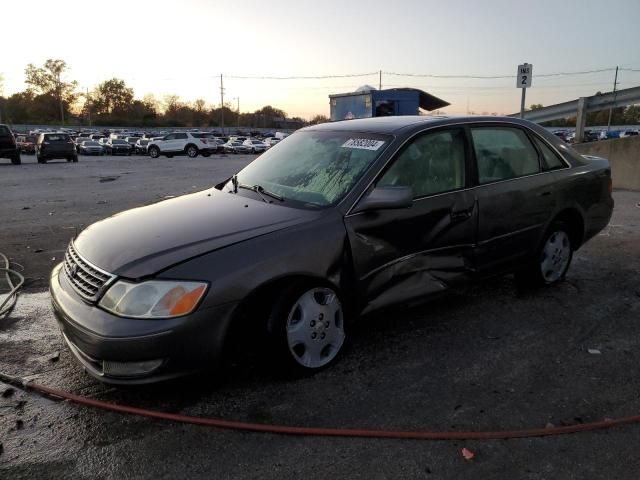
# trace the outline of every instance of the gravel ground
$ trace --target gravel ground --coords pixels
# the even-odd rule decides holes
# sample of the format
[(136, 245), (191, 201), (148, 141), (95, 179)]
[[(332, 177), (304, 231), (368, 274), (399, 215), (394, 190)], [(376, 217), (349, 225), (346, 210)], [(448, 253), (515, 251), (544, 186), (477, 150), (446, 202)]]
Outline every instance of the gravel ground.
[[(29, 283), (12, 315), (0, 320), (0, 371), (94, 398), (186, 414), (295, 425), (428, 430), (499, 430), (574, 424), (640, 413), (639, 349), (640, 192), (615, 191), (616, 207), (610, 226), (576, 253), (567, 281), (553, 288), (519, 293), (511, 277), (500, 277), (419, 307), (393, 309), (365, 318), (344, 358), (332, 368), (303, 380), (285, 381), (265, 370), (260, 359), (248, 357), (214, 376), (210, 374), (148, 387), (119, 389), (103, 386), (86, 375), (63, 346), (48, 304), (46, 278), (53, 265), (58, 262), (75, 229), (118, 211), (204, 188), (231, 175), (252, 159), (248, 156), (158, 159), (139, 157), (80, 158), (79, 164), (54, 163), (38, 166), (33, 158), (23, 156), (24, 166), (0, 165), (0, 250), (24, 266)], [(244, 433), (162, 422), (104, 412), (24, 394), (0, 382), (0, 478), (258, 478), (522, 478), (533, 479), (638, 478), (640, 460), (636, 450), (640, 425), (565, 436), (501, 441), (404, 441), (295, 437)], [(462, 447), (476, 452), (473, 461), (462, 458)]]

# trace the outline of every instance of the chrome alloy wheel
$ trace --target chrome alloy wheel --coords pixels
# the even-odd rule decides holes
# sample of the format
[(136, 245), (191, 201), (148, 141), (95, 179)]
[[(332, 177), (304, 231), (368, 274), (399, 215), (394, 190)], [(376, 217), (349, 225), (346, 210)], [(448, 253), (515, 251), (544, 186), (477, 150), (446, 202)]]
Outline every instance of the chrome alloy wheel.
[(301, 295), (293, 305), (289, 313), (286, 324), (287, 343), (290, 351), (296, 362), (302, 366), (310, 369), (319, 368), (329, 363), (337, 356), (345, 341), (344, 320), (342, 305), (336, 293), (329, 288), (314, 288)]
[(552, 283), (560, 279), (567, 269), (571, 256), (571, 246), (568, 234), (561, 230), (551, 234), (546, 243), (543, 249), (540, 264), (541, 274), (545, 282)]

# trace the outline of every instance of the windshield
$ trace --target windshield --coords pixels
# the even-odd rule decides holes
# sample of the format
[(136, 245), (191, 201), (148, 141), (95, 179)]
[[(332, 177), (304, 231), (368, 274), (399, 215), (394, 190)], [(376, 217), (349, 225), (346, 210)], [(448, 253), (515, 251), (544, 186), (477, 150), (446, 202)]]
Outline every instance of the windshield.
[(276, 149), (269, 150), (240, 172), (237, 177), (239, 183), (249, 185), (260, 185), (265, 189), (291, 200), (323, 206), (329, 206), (341, 200), (390, 142), (389, 136), (349, 132), (305, 131), (297, 133), (291, 136)]
[(113, 141), (112, 139), (112, 144), (126, 144), (128, 143), (124, 140), (118, 139), (114, 139)]
[(82, 145), (87, 146), (99, 146), (99, 144), (97, 142), (93, 141), (84, 141), (83, 140)]

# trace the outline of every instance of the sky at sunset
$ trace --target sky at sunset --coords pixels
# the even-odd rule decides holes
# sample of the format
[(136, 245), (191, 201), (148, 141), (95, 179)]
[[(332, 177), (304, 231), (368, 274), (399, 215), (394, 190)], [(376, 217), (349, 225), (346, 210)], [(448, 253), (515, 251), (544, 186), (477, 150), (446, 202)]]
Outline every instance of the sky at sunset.
[[(12, 48), (3, 48), (0, 64), (5, 96), (24, 89), (24, 68), (29, 62), (41, 66), (47, 58), (63, 58), (70, 68), (65, 77), (78, 81), (81, 90), (94, 88), (99, 82), (115, 77), (125, 80), (139, 99), (151, 92), (160, 100), (166, 94), (178, 94), (184, 102), (203, 98), (212, 105), (220, 104), (220, 74), (225, 75), (225, 99), (245, 112), (270, 104), (302, 118), (329, 113), (328, 94), (352, 91), (365, 83), (378, 87), (378, 71), (398, 73), (463, 76), (515, 76), (517, 65), (526, 61), (534, 65), (533, 86), (527, 93), (527, 103), (553, 104), (613, 88), (613, 70), (577, 75), (535, 76), (552, 73), (624, 68), (620, 73), (618, 89), (640, 85), (640, 0), (519, 2), (503, 0), (471, 1), (315, 1), (113, 0), (106, 1), (82, 0), (3, 2), (3, 17), (17, 20), (3, 23), (3, 38)], [(519, 110), (520, 91), (515, 88), (515, 78), (446, 78), (401, 76), (383, 73), (382, 87), (419, 87), (453, 104), (442, 111), (453, 114), (492, 112), (511, 113)], [(231, 78), (242, 76), (316, 76), (362, 74), (372, 75), (346, 78), (274, 80)]]

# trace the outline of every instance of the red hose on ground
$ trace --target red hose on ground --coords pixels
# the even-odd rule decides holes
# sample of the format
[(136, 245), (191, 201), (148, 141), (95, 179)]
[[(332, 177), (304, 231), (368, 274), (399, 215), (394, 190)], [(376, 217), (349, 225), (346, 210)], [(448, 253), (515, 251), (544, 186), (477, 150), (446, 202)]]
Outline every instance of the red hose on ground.
[(164, 420), (236, 430), (291, 435), (347, 437), (401, 439), (432, 440), (466, 440), (505, 439), (559, 435), (590, 431), (628, 424), (640, 423), (640, 416), (631, 416), (610, 420), (567, 426), (507, 431), (490, 431), (468, 432), (447, 431), (441, 432), (357, 429), (347, 428), (327, 428), (274, 425), (244, 422), (212, 418), (204, 418), (144, 409), (92, 399), (30, 382), (23, 382), (22, 385), (27, 389), (43, 394), (60, 398), (79, 404), (116, 412), (129, 414)]

